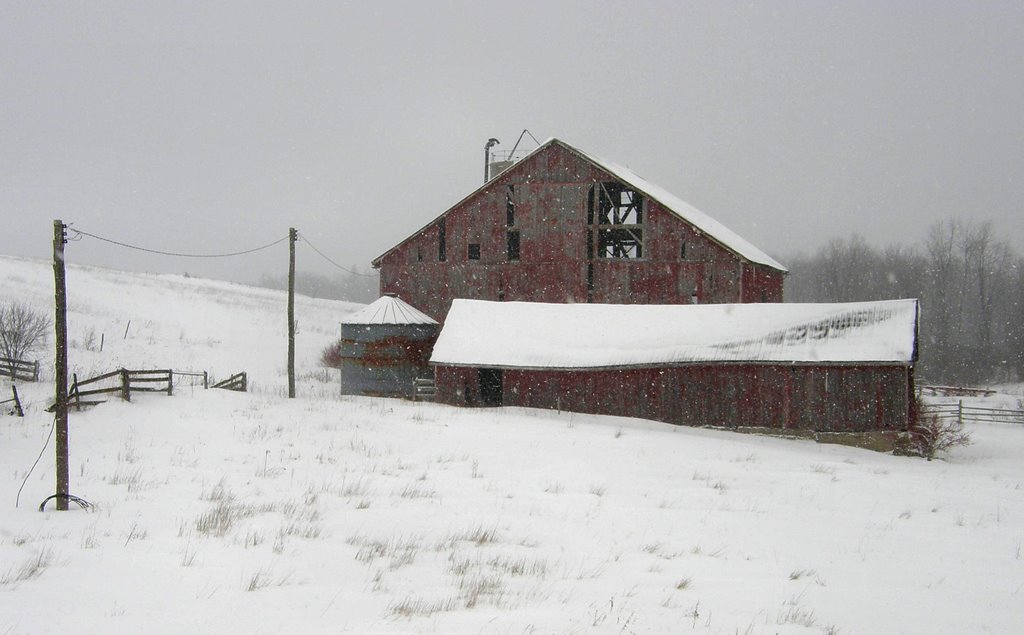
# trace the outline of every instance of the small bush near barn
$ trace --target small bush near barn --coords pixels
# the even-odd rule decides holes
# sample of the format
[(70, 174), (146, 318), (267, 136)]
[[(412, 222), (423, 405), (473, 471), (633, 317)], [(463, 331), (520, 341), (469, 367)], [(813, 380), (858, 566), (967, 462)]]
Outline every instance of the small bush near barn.
[(941, 418), (933, 414), (920, 416), (913, 433), (915, 448), (919, 454), (930, 461), (938, 455), (956, 447), (971, 445), (971, 438), (970, 434), (959, 421)]
[(342, 346), (340, 341), (337, 341), (324, 348), (320, 358), (322, 366), (330, 368), (340, 368), (342, 361)]

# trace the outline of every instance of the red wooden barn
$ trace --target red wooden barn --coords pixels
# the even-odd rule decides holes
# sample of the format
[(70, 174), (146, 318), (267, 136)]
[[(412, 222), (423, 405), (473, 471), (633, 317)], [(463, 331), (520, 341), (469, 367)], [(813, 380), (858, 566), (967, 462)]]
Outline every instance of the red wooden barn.
[(744, 426), (829, 432), (906, 431), (913, 413), (913, 365), (916, 360), (918, 307), (916, 300), (829, 304), (630, 305), (513, 303), (455, 300), (432, 353), (438, 401), (452, 405), (519, 406), (638, 417), (685, 425)]
[(439, 321), (443, 321), (454, 298), (565, 303), (666, 304), (780, 302), (786, 268), (712, 218), (627, 169), (585, 153), (556, 139), (551, 139), (372, 262), (380, 271), (380, 294), (395, 294)]

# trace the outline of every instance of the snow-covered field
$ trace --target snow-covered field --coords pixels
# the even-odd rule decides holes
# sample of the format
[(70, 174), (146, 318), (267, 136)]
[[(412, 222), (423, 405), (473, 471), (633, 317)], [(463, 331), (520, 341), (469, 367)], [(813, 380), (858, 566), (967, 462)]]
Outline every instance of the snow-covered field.
[[(71, 267), (68, 277), (72, 369), (82, 375), (124, 366), (249, 372), (255, 390), (245, 395), (179, 385), (174, 396), (142, 395), (127, 404), (116, 400), (71, 416), (71, 491), (93, 503), (92, 511), (37, 512), (38, 503), (53, 491), (53, 443), (25, 481), (51, 430), (51, 384), (18, 384), (28, 406), (26, 418), (0, 416), (0, 633), (218, 632), (231, 633), (407, 632), (538, 633), (1016, 633), (1024, 622), (1024, 426), (973, 425), (974, 444), (934, 463), (843, 447), (687, 428), (627, 419), (517, 409), (469, 410), (391, 400), (338, 397), (334, 377), (317, 368), (317, 357), (353, 304), (304, 299), (297, 302), (299, 399), (284, 399), (284, 295), (220, 282)], [(0, 257), (0, 300), (24, 295), (49, 311), (53, 277), (48, 263)], [(999, 396), (985, 401), (1013, 406), (1020, 397)], [(0, 400), (9, 393), (9, 384), (0, 379)]]

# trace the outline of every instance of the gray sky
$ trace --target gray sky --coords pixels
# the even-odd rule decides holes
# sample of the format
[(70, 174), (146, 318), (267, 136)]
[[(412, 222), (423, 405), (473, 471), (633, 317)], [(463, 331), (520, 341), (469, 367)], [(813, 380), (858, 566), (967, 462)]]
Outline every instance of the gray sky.
[[(919, 242), (931, 222), (952, 216), (994, 221), (1002, 236), (1024, 252), (1024, 3), (1020, 2), (614, 2), (258, 2), (70, 3), (0, 1), (0, 253), (50, 258), (53, 218), (92, 233), (164, 251), (232, 252), (276, 240), (294, 226), (335, 261), (360, 268), (481, 184), (484, 141), (494, 135), (509, 150), (524, 127), (542, 140), (553, 136), (634, 171), (703, 210), (783, 262), (794, 252), (815, 250), (830, 238), (858, 232), (875, 244)], [(68, 245), (68, 261), (134, 270), (185, 272), (244, 281), (287, 272), (287, 248), (282, 244), (263, 254), (223, 261), (191, 261), (141, 254), (87, 239)], [(298, 269), (328, 273), (332, 268), (300, 245)]]

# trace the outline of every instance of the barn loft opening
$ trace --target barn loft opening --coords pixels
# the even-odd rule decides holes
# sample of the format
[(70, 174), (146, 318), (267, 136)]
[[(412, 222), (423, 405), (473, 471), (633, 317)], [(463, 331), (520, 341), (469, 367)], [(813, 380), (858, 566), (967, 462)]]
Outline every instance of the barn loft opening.
[(470, 243), (468, 245), (467, 256), (469, 260), (480, 260), (481, 252), (479, 243)]
[(643, 195), (619, 182), (597, 182), (589, 188), (587, 207), (587, 224), (597, 230), (588, 232), (589, 240), (587, 252), (589, 257), (593, 257), (596, 242), (596, 254), (598, 258), (631, 259), (643, 258)]
[(514, 189), (514, 185), (508, 185), (506, 193), (506, 224), (509, 228), (515, 225), (515, 212)]
[(507, 259), (510, 261), (518, 261), (520, 258), (520, 232), (515, 230), (511, 230), (507, 232)]
[(445, 220), (441, 219), (438, 224), (438, 261), (442, 262), (446, 261), (446, 229)]

